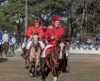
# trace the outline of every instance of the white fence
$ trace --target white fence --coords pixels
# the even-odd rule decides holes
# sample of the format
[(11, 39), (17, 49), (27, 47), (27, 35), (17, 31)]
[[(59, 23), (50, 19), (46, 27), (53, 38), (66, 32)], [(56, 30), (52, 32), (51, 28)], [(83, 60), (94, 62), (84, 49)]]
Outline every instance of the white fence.
[[(100, 49), (99, 47), (97, 51), (96, 48), (95, 48), (87, 49), (89, 48), (85, 49), (81, 47), (80, 50), (78, 47), (72, 48), (74, 47), (70, 47), (70, 53), (75, 54), (100, 54)], [(15, 50), (16, 54), (20, 55), (22, 52), (21, 46), (19, 49)]]
[(89, 49), (79, 48), (81, 49), (77, 48), (77, 47), (73, 49), (74, 48), (70, 47), (70, 53), (75, 54), (100, 54), (100, 48), (97, 49), (93, 48)]

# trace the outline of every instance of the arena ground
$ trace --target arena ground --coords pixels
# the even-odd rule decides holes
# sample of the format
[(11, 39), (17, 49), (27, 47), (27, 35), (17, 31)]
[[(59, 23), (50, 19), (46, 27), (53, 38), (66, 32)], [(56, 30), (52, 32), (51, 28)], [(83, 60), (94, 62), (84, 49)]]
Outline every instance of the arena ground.
[[(77, 54), (73, 54), (69, 56), (69, 67), (70, 73), (65, 73), (60, 75), (59, 77), (59, 81), (100, 81), (100, 55), (93, 55)], [(28, 71), (24, 68), (24, 62), (22, 58), (18, 57), (10, 57), (6, 58), (3, 58), (2, 62), (0, 59), (0, 81), (40, 81), (40, 77), (36, 78), (31, 77), (28, 75)], [(52, 81), (52, 75), (49, 75), (49, 78), (48, 76), (47, 81)]]

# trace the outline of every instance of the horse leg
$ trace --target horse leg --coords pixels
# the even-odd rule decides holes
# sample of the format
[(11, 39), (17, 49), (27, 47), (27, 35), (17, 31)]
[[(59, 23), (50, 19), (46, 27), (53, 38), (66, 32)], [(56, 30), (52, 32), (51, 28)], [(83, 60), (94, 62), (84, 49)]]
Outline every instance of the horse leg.
[(8, 43), (5, 49), (5, 53), (7, 57), (8, 54), (9, 46), (9, 43)]
[(2, 52), (0, 52), (0, 57), (1, 55), (0, 59), (2, 60)]
[(29, 68), (28, 59), (27, 57), (25, 60), (25, 68), (28, 69)]
[(58, 68), (54, 71), (56, 72), (51, 74), (53, 74), (53, 81), (57, 81), (58, 79), (59, 74), (60, 76), (61, 71), (62, 70)]
[(5, 47), (4, 49), (4, 53), (7, 57), (6, 49)]
[(59, 66), (56, 68), (52, 68), (51, 72), (53, 76), (53, 81), (57, 81), (58, 79), (59, 74), (60, 75), (62, 69), (62, 65), (60, 63)]
[(68, 64), (68, 56), (65, 56), (63, 59), (62, 72), (68, 72), (69, 68), (67, 70)]
[(1, 61), (2, 59), (2, 52), (1, 54)]
[(3, 48), (2, 47), (0, 51), (1, 57), (1, 61), (3, 57)]
[(25, 59), (25, 67), (27, 70), (27, 59)]
[(47, 67), (45, 67), (41, 69), (42, 81), (46, 81), (46, 79), (51, 70)]
[(56, 69), (54, 67), (53, 69), (52, 67), (51, 72), (53, 76), (53, 81), (57, 81), (58, 78), (56, 73)]
[(52, 76), (54, 76), (53, 79), (54, 81), (58, 81), (57, 80), (62, 70), (62, 66), (63, 62), (60, 62), (58, 68), (55, 68), (55, 74)]
[(6, 49), (5, 51), (5, 55), (8, 56)]
[(13, 44), (11, 47), (12, 56), (13, 55), (15, 55), (14, 46)]
[(31, 62), (29, 69), (30, 76), (33, 77), (31, 76), (35, 77), (35, 71), (34, 64), (35, 63)]
[(53, 79), (53, 81), (57, 81), (58, 77), (57, 79), (57, 76), (54, 76)]
[(33, 60), (32, 69), (32, 73), (33, 77), (36, 77), (37, 76), (36, 71), (35, 62)]
[(5, 54), (7, 57), (8, 53), (9, 47), (6, 47), (5, 50)]
[[(30, 64), (29, 53), (29, 49), (28, 51), (25, 56), (25, 57), (23, 55), (24, 60), (25, 59), (25, 63), (26, 67), (24, 68), (28, 69)], [(27, 55), (27, 56), (26, 57), (26, 55)]]
[(41, 67), (40, 71), (41, 69), (41, 81), (45, 81), (46, 80), (45, 77), (45, 67)]

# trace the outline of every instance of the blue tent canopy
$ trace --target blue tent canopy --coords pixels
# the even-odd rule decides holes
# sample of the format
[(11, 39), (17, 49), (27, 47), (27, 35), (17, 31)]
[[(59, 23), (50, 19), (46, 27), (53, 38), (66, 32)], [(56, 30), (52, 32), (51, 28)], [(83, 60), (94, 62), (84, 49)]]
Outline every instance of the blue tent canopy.
[(2, 32), (0, 32), (0, 42), (2, 39)]
[(100, 34), (98, 34), (97, 36), (96, 34), (96, 39), (100, 41)]

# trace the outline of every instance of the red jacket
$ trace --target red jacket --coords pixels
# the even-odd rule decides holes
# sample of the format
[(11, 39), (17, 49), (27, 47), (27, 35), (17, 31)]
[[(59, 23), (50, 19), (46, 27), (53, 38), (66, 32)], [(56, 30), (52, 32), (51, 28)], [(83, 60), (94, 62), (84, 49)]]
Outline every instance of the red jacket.
[(45, 39), (46, 38), (45, 35), (46, 37), (46, 32), (47, 28), (44, 28), (42, 29), (43, 33), (42, 38)]
[(43, 33), (43, 28), (44, 27), (40, 26), (36, 28), (35, 29), (34, 33), (38, 33), (39, 37), (39, 39), (42, 39)]
[(34, 29), (34, 26), (29, 24), (28, 26), (28, 30), (26, 31), (24, 35), (26, 36), (24, 37), (30, 37), (32, 34), (30, 31)]
[[(48, 27), (45, 35), (46, 35), (47, 41), (48, 39), (48, 44), (50, 44), (54, 46), (56, 45), (58, 40), (59, 40), (60, 37), (64, 35), (64, 28), (62, 27), (57, 27), (57, 28), (50, 26), (52, 27)], [(54, 39), (51, 39), (52, 36), (54, 36)]]
[(43, 34), (42, 30), (42, 26), (40, 26), (36, 28), (33, 26), (34, 27), (29, 27), (29, 28), (25, 33), (25, 34), (26, 37), (30, 37), (32, 34), (37, 33), (38, 33), (40, 39), (41, 39)]

